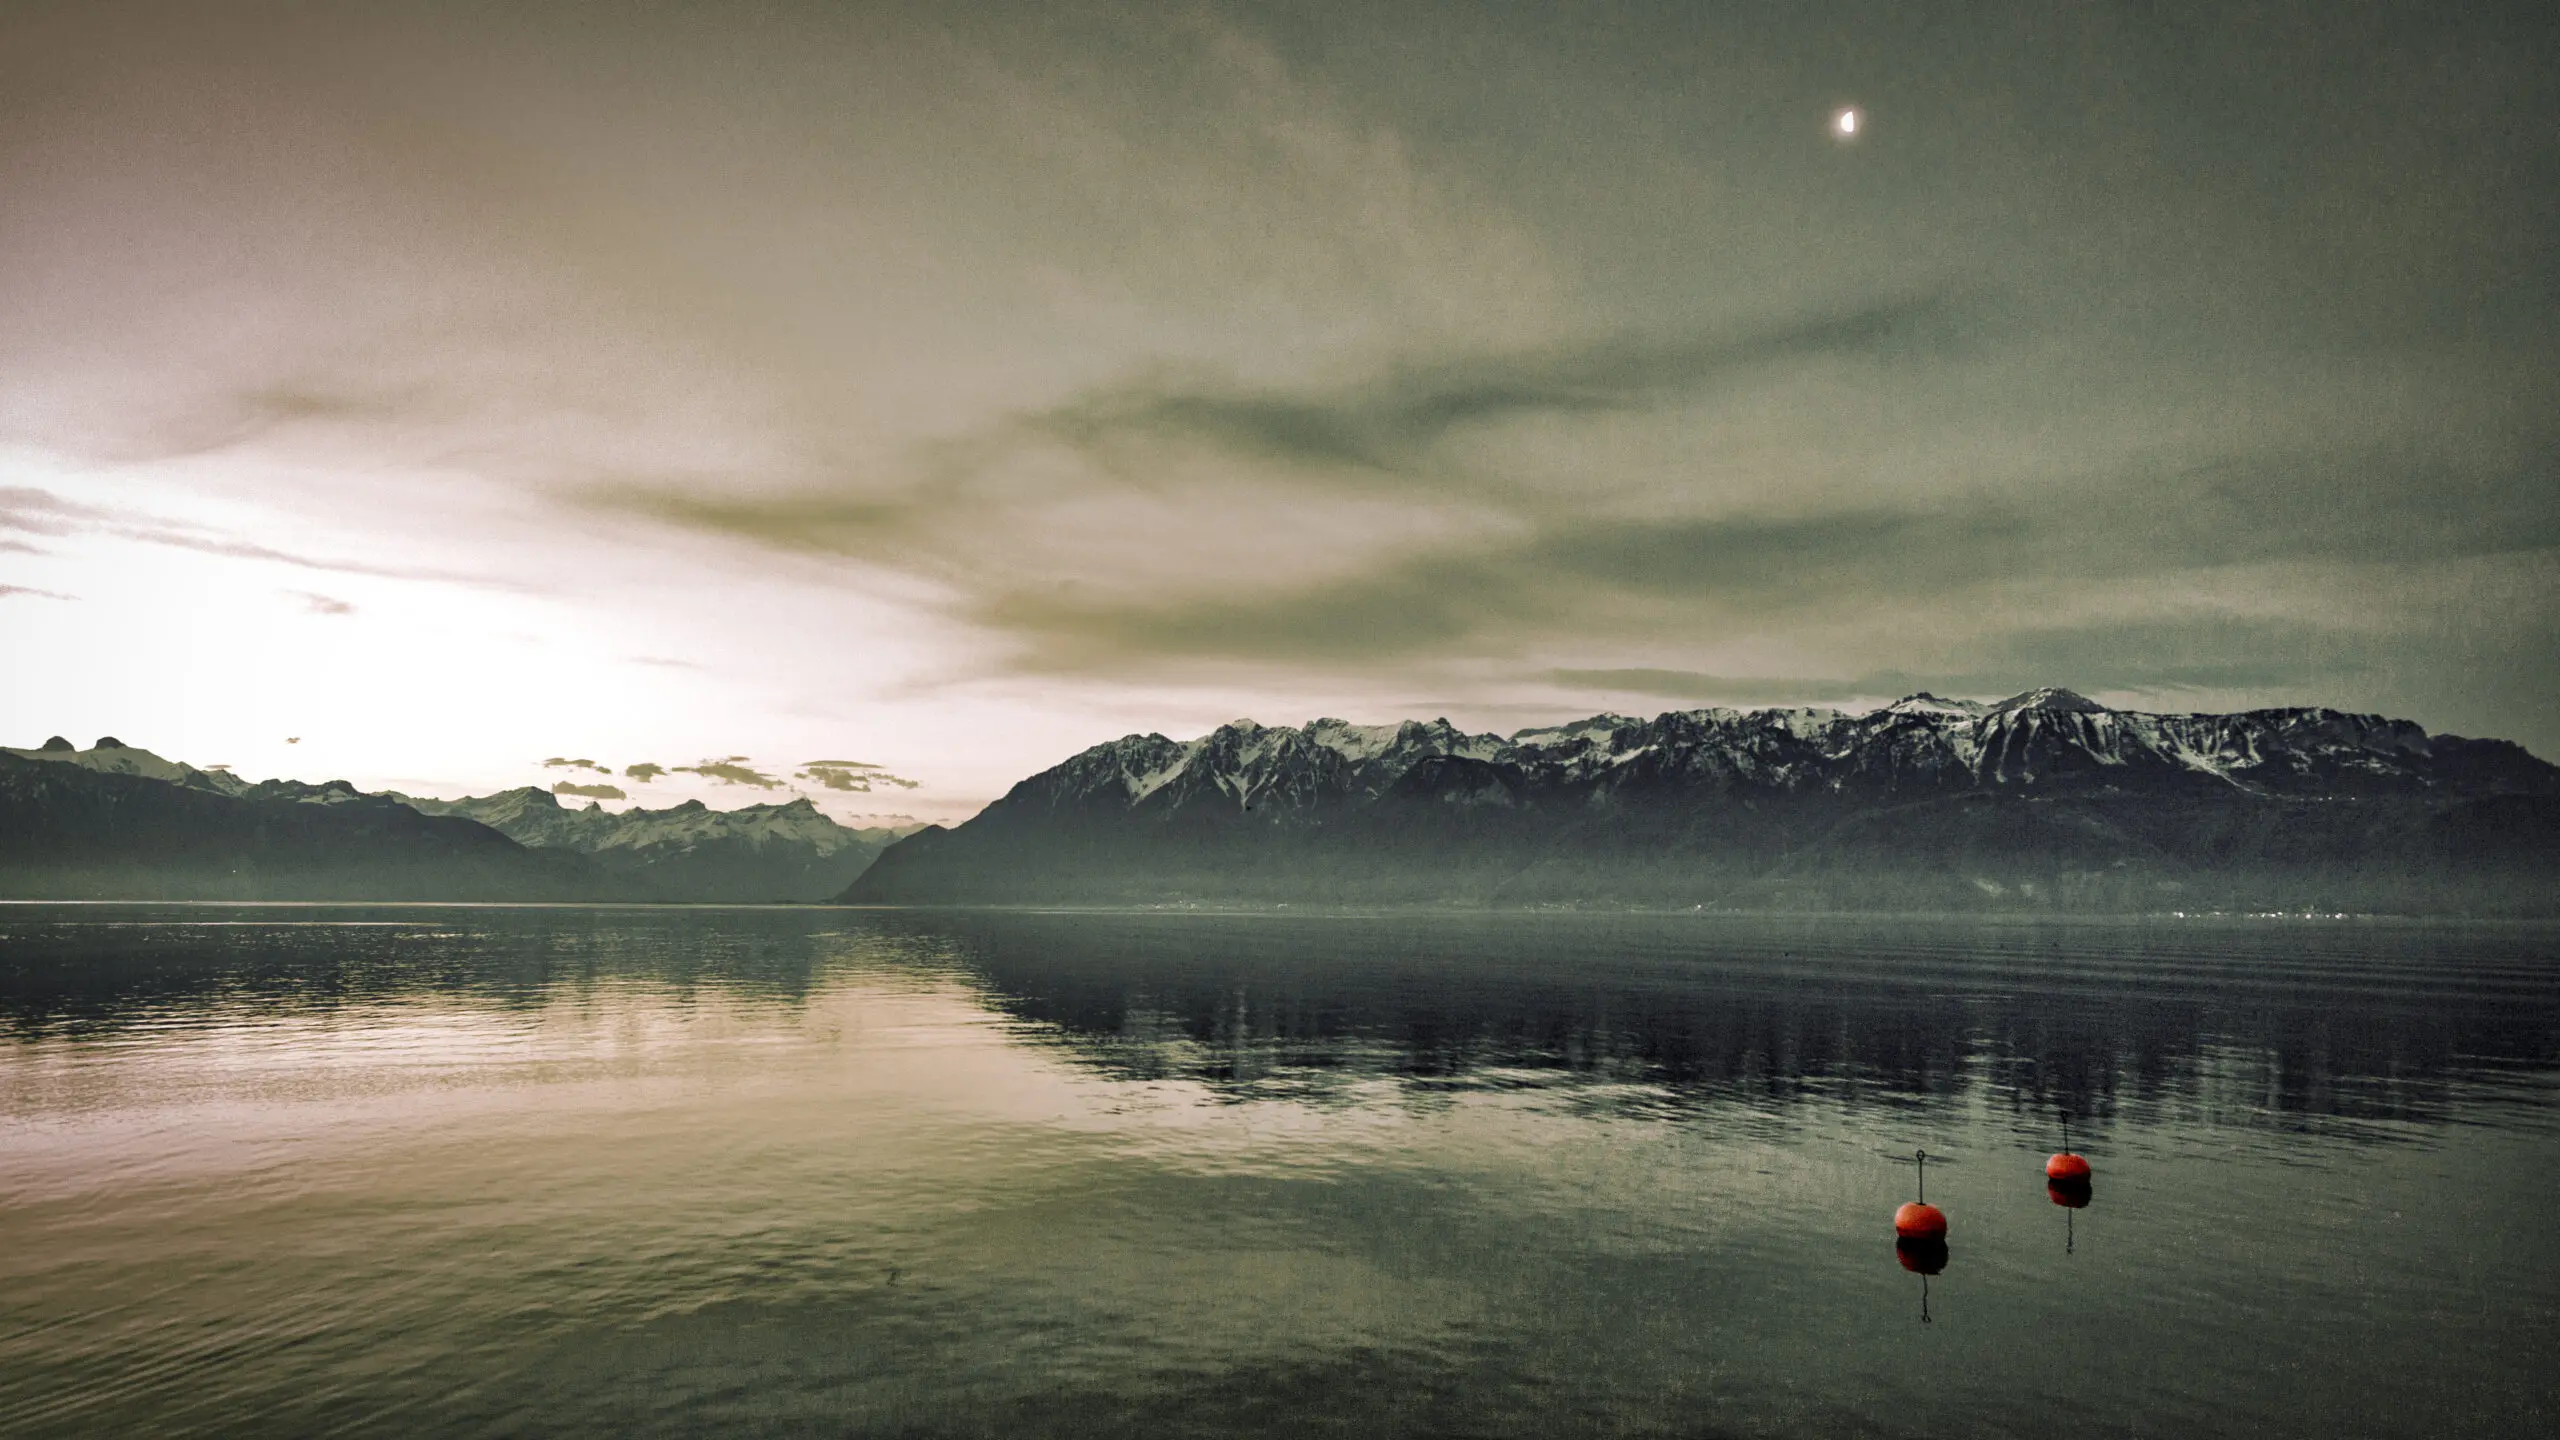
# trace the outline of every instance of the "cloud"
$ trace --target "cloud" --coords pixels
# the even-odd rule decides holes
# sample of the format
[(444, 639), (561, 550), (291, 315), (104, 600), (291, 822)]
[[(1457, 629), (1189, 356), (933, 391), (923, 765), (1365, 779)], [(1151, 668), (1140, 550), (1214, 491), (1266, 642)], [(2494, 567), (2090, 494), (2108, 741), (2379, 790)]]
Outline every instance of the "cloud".
[(4, 584), (0, 584), (0, 598), (19, 596), (67, 601), (75, 600), (77, 597), (48, 590), (31, 587)]
[(521, 588), (500, 580), (431, 568), (387, 566), (345, 560), (312, 558), (257, 543), (156, 525), (110, 526), (106, 532), (125, 539), (223, 557), (262, 561), (310, 570), (396, 579), (446, 582), (498, 588)]
[(1107, 669), (1152, 657), (1233, 658), (1300, 663), (1367, 663), (1432, 653), (1471, 652), (1573, 627), (1630, 607), (1652, 613), (1703, 602), (1758, 613), (1823, 604), (1847, 593), (1863, 597), (1933, 588), (1957, 578), (1951, 567), (2030, 552), (2038, 530), (2020, 516), (1990, 509), (1943, 515), (1857, 511), (1802, 518), (1573, 524), (1514, 540), (1428, 552), (1316, 585), (1263, 593), (1088, 600), (1076, 595), (1023, 591), (988, 598), (985, 619), (1030, 641), (1029, 666), (1064, 670)]
[(435, 412), (437, 402), (426, 386), (412, 385), (384, 391), (334, 390), (306, 382), (251, 382), (238, 388), (196, 397), (196, 403), (127, 417), (107, 435), (92, 436), (89, 448), (126, 462), (176, 460), (247, 447), (295, 428), (368, 428), (378, 434)]
[(1553, 508), (1531, 491), (1500, 494), (1480, 468), (1450, 461), (1449, 442), (1510, 422), (1544, 418), (1585, 419), (1691, 399), (1720, 382), (1771, 375), (1816, 360), (1848, 356), (1895, 364), (1961, 344), (1968, 308), (1946, 293), (1933, 293), (1803, 316), (1785, 323), (1682, 335), (1628, 331), (1574, 344), (1510, 350), (1457, 350), (1413, 357), (1318, 384), (1279, 386), (1157, 368), (917, 449), (886, 475), (765, 495), (711, 496), (667, 487), (603, 486), (589, 494), (592, 503), (781, 548), (858, 558), (936, 573), (1004, 574), (1004, 532), (1024, 526), (1023, 486), (1052, 504), (1227, 491), (1252, 479), (1314, 494), (1372, 491), (1506, 507)]
[(642, 762), (624, 767), (623, 775), (644, 784), (652, 782), (657, 777), (668, 773), (665, 767), (649, 762)]
[(1409, 480), (1429, 477), (1431, 449), (1464, 429), (1541, 415), (1586, 416), (1678, 400), (1736, 376), (1761, 376), (1805, 361), (1851, 354), (1894, 360), (1944, 350), (1959, 338), (1960, 308), (1949, 295), (1888, 300), (1752, 331), (1666, 336), (1627, 332), (1592, 342), (1511, 353), (1445, 355), (1409, 360), (1328, 390), (1305, 391), (1201, 381), (1132, 380), (1017, 419), (1014, 432), (1056, 439), (1080, 450), (1108, 457), (1133, 440), (1177, 439), (1240, 458), (1276, 460), (1318, 475), (1371, 473)]
[(2055, 683), (2086, 692), (2267, 691), (2348, 682), (2371, 669), (2389, 642), (2367, 631), (2299, 622), (2214, 615), (2184, 619), (2042, 627), (1967, 636), (1952, 644), (1944, 665), (1929, 669), (1876, 669), (1843, 676), (1742, 676), (1652, 667), (1550, 668), (1539, 679), (1569, 690), (1745, 705), (1842, 703), (1928, 692), (1946, 696), (2003, 697)]
[(613, 772), (611, 767), (587, 758), (567, 758), (559, 756), (552, 756), (540, 762), (543, 768), (565, 768), (589, 770), (610, 776)]
[(352, 603), (314, 592), (294, 590), (283, 592), (301, 598), (310, 613), (331, 616), (341, 616), (355, 613), (356, 607)]
[(868, 792), (880, 785), (909, 789), (917, 789), (920, 783), (891, 774), (884, 767), (866, 762), (815, 760), (803, 763), (803, 768), (795, 772), (795, 778), (811, 781), (834, 791)]
[(568, 795), (601, 800), (620, 800), (628, 798), (625, 790), (610, 784), (584, 784), (563, 781), (554, 783), (550, 790), (556, 795)]
[(11, 553), (41, 556), (49, 553), (38, 547), (24, 542), (10, 539), (0, 539), (0, 553)]
[[(1343, 670), (1416, 660), (1498, 660), (1581, 636), (1623, 647), (1682, 642), (1704, 624), (1729, 634), (1783, 635), (1860, 610), (1886, 625), (1910, 606), (1979, 603), (1974, 622), (1989, 636), (2038, 625), (2031, 592), (2074, 583), (2169, 586), (2198, 569), (2305, 562), (2332, 567), (2452, 560), (2560, 546), (2560, 492), (2535, 482), (2552, 450), (2537, 438), (2481, 440), (2461, 417), (2308, 417), (2296, 406), (2223, 430), (2140, 421), (2086, 446), (2049, 442), (2099, 420), (2048, 415), (2050, 379), (2021, 367), (2015, 297), (1939, 286), (1752, 326), (1669, 334), (1628, 330), (1567, 346), (1441, 349), (1307, 383), (1248, 382), (1173, 368), (1145, 372), (917, 449), (889, 469), (757, 495), (627, 487), (591, 497), (688, 528), (924, 578), (951, 616), (1004, 640), (997, 666), (1046, 675), (1165, 676), (1195, 662)], [(1938, 412), (1950, 385), (1972, 410), (1958, 431)], [(2159, 416), (2157, 396), (2117, 402)], [(1826, 452), (1825, 425), (1852, 437)]]
[[(1753, 325), (1673, 334), (1628, 330), (1572, 344), (1487, 349), (1456, 347), (1290, 385), (1154, 369), (914, 450), (888, 471), (763, 494), (709, 494), (673, 487), (604, 487), (589, 500), (716, 535), (908, 573), (931, 582), (954, 617), (1017, 641), (1020, 669), (1053, 672), (1114, 668), (1143, 656), (1351, 661), (1459, 639), (1519, 605), (1495, 571), (1522, 567), (1622, 576), (1614, 542), (1661, 551), (1664, 519), (1616, 520), (1556, 476), (1487, 474), (1480, 442), (1515, 425), (1576, 427), (1688, 407), (1719, 386), (1765, 384), (1815, 365), (1899, 366), (1964, 347), (1979, 304), (1934, 290)], [(1673, 515), (1670, 530), (1733, 529), (1729, 553), (1791, 527), (1901, 525), (1893, 515), (1705, 520)], [(1391, 604), (1392, 614), (1350, 614), (1367, 603)]]
[[(1158, 661), (1222, 659), (1321, 666), (1502, 653), (1572, 634), (1670, 640), (1705, 624), (1725, 630), (1782, 629), (1859, 614), (1890, 618), (1898, 607), (1974, 600), (1973, 626), (1990, 637), (2035, 630), (2034, 594), (2058, 587), (2119, 588), (2216, 567), (2310, 564), (2356, 566), (2435, 563), (2546, 551), (2560, 545), (2560, 502), (2501, 477), (2417, 476), (2374, 487), (2363, 505), (2345, 508), (2287, 478), (2314, 465), (2302, 456), (2142, 474), (2044, 491), (1982, 491), (1914, 509), (1867, 505), (1795, 515), (1558, 520), (1512, 535), (1423, 550), (1309, 584), (1131, 596), (1053, 588), (992, 590), (974, 598), (975, 618), (1024, 640), (1019, 664), (1033, 670), (1114, 672)], [(2156, 589), (2151, 603), (2174, 608), (2177, 592)]]
[(104, 518), (107, 513), (94, 507), (66, 500), (39, 487), (0, 487), (0, 528), (53, 536), (68, 535), (94, 521)]
[[(194, 525), (136, 511), (104, 508), (68, 500), (37, 487), (0, 487), (0, 529), (53, 536), (95, 532), (126, 540), (218, 556), (275, 563), (313, 571), (513, 589), (523, 588), (490, 578), (432, 568), (392, 566), (301, 555)], [(34, 551), (15, 541), (2, 543), (7, 548)]]
[(749, 757), (738, 755), (715, 760), (707, 758), (698, 765), (670, 767), (670, 773), (693, 773), (730, 785), (742, 785), (768, 790), (782, 788), (784, 783), (781, 779), (758, 771), (745, 764)]

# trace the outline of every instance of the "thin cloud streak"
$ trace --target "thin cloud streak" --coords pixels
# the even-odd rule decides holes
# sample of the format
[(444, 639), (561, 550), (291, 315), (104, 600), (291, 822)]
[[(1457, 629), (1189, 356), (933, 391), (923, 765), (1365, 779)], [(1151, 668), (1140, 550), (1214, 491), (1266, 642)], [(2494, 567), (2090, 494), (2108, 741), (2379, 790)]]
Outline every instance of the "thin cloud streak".
[(2117, 622), (2024, 629), (1961, 640), (1952, 663), (1936, 669), (1877, 669), (1843, 677), (1740, 676), (1653, 667), (1551, 668), (1538, 678), (1569, 691), (1736, 704), (1841, 704), (1927, 692), (1947, 696), (2003, 696), (2054, 683), (2089, 691), (2189, 692), (2285, 691), (2358, 679), (2373, 669), (2392, 642), (2367, 631), (2286, 620), (2255, 620), (2216, 616), (2180, 621)]
[[(0, 487), (0, 528), (55, 537), (89, 533), (216, 556), (274, 563), (311, 571), (529, 592), (530, 587), (498, 578), (428, 567), (389, 566), (349, 560), (315, 558), (156, 516), (71, 501), (39, 487)], [(38, 553), (18, 542), (0, 542), (11, 548)]]
[(252, 542), (154, 527), (114, 526), (105, 531), (119, 538), (217, 556), (274, 563), (314, 571), (403, 580), (466, 585), (483, 588), (526, 591), (531, 587), (491, 577), (425, 567), (386, 566), (346, 560), (316, 559)]
[(0, 487), (0, 528), (51, 536), (66, 536), (84, 527), (89, 522), (107, 518), (108, 512), (68, 500), (36, 487)]

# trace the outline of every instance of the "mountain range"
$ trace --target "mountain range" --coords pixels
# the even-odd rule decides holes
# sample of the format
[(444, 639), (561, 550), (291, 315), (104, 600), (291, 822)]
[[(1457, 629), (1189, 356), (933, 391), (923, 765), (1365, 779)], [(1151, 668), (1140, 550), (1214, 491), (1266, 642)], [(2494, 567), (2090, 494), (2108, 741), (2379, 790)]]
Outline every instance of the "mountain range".
[(1188, 741), (1138, 734), (1097, 746), (1031, 778), (957, 828), (847, 829), (802, 799), (720, 812), (695, 801), (661, 810), (568, 806), (536, 787), (450, 801), (287, 780), (252, 783), (115, 742), (0, 750), (0, 896), (31, 898), (590, 900), (915, 904), (1580, 905), (1731, 909), (2232, 911), (2509, 915), (2560, 913), (2560, 771), (2512, 743), (2429, 733), (2411, 722), (2313, 707), (2179, 715), (2117, 710), (2050, 688), (1994, 704), (1917, 695), (1864, 714), (1819, 709), (1689, 710), (1643, 719), (1608, 714), (1504, 736), (1463, 732), (1444, 720), (1363, 726), (1327, 718), (1289, 729), (1240, 720)]
[(808, 798), (716, 811), (693, 799), (668, 809), (607, 812), (598, 805), (562, 806), (554, 794), (533, 786), (481, 797), (442, 801), (392, 794), (394, 798), (426, 815), (466, 816), (530, 848), (570, 851), (587, 857), (606, 873), (639, 881), (653, 898), (673, 901), (818, 902), (833, 898), (899, 836), (893, 829), (848, 829), (816, 809)]
[(736, 903), (825, 900), (841, 890), (902, 832), (842, 827), (805, 800), (719, 811), (693, 800), (665, 810), (562, 807), (552, 793), (531, 787), (454, 801), (360, 791), (347, 782), (243, 781), (224, 770), (189, 766), (107, 737), (85, 751), (58, 737), (35, 749), (0, 749), (0, 896), (44, 898), (714, 901)]
[(2207, 910), (2512, 914), (2560, 911), (2560, 771), (2512, 743), (2432, 734), (2412, 722), (2312, 707), (2169, 715), (2115, 710), (2064, 689), (2040, 689), (1994, 704), (1917, 695), (1863, 715), (1823, 709), (1691, 710), (1642, 719), (1609, 715), (1502, 736), (1461, 732), (1444, 720), (1369, 727), (1326, 718), (1292, 729), (1239, 720), (1189, 742), (1138, 734), (1095, 747), (1028, 779), (962, 826), (929, 828), (892, 847), (842, 894), (852, 904), (1185, 903), (1595, 904), (1758, 909), (2058, 909), (2124, 912)]

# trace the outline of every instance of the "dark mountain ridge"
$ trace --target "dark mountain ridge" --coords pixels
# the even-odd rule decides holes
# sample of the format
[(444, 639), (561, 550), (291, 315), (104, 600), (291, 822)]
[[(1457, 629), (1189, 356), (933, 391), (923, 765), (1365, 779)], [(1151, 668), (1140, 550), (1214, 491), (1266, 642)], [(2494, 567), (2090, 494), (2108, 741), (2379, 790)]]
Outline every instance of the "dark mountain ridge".
[(1329, 903), (1609, 904), (1763, 908), (2058, 908), (2125, 911), (2262, 909), (2421, 913), (2550, 913), (2560, 868), (2560, 771), (2507, 742), (2431, 734), (2411, 722), (2311, 707), (2184, 715), (2116, 711), (2065, 690), (2037, 690), (1994, 705), (1917, 695), (1865, 715), (1813, 709), (1677, 711), (1645, 720), (1609, 715), (1502, 736), (1465, 734), (1443, 720), (1364, 727), (1326, 718), (1292, 730), (1237, 721), (1189, 743), (1143, 734), (1100, 745), (1025, 781), (964, 826), (925, 831), (891, 848), (844, 895), (859, 903)]
[(819, 812), (807, 799), (721, 811), (692, 800), (663, 810), (561, 807), (553, 793), (531, 787), (453, 802), (364, 792), (347, 782), (244, 781), (220, 769), (201, 769), (105, 738), (85, 752), (58, 738), (35, 750), (0, 750), (0, 897), (83, 899), (646, 901), (754, 903), (823, 901), (843, 889), (896, 835), (896, 831), (849, 829)]
[(0, 753), (0, 894), (14, 898), (270, 900), (476, 900), (637, 899), (641, 893), (573, 854), (533, 852), (474, 820), (424, 815), (385, 797), (361, 795), (342, 782), (321, 802), (285, 797), (279, 784), (225, 788)]

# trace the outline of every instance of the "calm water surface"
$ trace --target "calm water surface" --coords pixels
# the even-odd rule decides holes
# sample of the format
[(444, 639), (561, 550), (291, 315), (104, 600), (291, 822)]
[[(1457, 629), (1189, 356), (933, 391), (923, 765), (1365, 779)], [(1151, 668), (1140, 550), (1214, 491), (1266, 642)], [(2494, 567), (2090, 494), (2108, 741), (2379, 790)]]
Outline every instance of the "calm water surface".
[[(2515, 1435), (2553, 1432), (2560, 1382), (2560, 933), (2293, 920), (2084, 925), (1537, 917), (944, 916), (840, 911), (0, 906), (0, 1433), (51, 1434), (1680, 1435)], [(1927, 1281), (1898, 1264), (1889, 1227), (1921, 1146), (1953, 1240), (1944, 1272)], [(2055, 1206), (2040, 1176), (2065, 1112), (2098, 1177), (2087, 1209)]]

